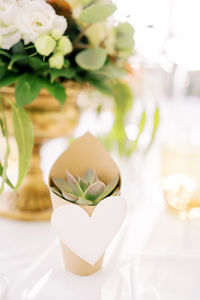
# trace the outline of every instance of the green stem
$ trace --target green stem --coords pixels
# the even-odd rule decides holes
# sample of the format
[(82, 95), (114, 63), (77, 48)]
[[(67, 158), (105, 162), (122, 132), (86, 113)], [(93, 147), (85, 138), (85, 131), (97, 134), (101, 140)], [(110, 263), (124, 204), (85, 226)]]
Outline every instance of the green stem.
[(32, 57), (38, 54), (38, 52), (36, 52), (30, 55), (28, 56), (31, 57)]
[(82, 31), (81, 33), (80, 31), (80, 33), (74, 41), (73, 46), (75, 48), (77, 48), (77, 45), (82, 38), (85, 34), (85, 33), (92, 24), (88, 24)]
[(35, 48), (35, 46), (33, 45), (32, 45), (25, 47), (26, 51), (28, 49)]
[(12, 57), (12, 55), (3, 50), (0, 49), (0, 55), (2, 55), (8, 57), (10, 60)]

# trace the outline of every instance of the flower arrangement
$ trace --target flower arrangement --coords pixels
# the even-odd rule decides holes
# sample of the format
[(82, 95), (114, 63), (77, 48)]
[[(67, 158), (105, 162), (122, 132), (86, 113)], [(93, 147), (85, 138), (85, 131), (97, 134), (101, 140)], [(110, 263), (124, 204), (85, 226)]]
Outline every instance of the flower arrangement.
[[(8, 133), (4, 108), (6, 102), (10, 105), (13, 113), (13, 127), (18, 147), (24, 151), (19, 151), (19, 176), (17, 186), (19, 186), (28, 168), (28, 164), (32, 149), (33, 141), (33, 130), (29, 119), (23, 107), (33, 101), (39, 94), (41, 89), (44, 88), (63, 105), (67, 98), (67, 92), (63, 84), (67, 79), (83, 83), (88, 83), (103, 93), (111, 96), (114, 100), (115, 121), (110, 136), (113, 142), (118, 144), (119, 151), (123, 152), (124, 146), (127, 142), (124, 127), (126, 113), (131, 108), (133, 96), (130, 87), (122, 78), (128, 73), (127, 62), (129, 57), (133, 52), (134, 42), (133, 38), (134, 30), (128, 22), (116, 24), (113, 15), (117, 8), (111, 1), (96, 0), (8, 0), (8, 1), (0, 0), (0, 88), (15, 84), (15, 94), (16, 104), (1, 95), (1, 116), (0, 120), (1, 130), (7, 141), (7, 151), (4, 164), (0, 163), (0, 174), (6, 182), (11, 185), (6, 175), (7, 159), (9, 152)], [(129, 146), (128, 152), (135, 148), (135, 144)]]
[[(0, 62), (1, 66), (0, 77), (0, 87), (16, 83), (16, 89), (15, 94), (17, 106), (23, 106), (29, 104), (37, 97), (42, 87), (46, 88), (62, 105), (66, 101), (67, 95), (62, 82), (69, 79), (90, 83), (104, 92), (112, 94), (112, 90), (119, 85), (119, 82), (114, 80), (118, 77), (122, 77), (126, 72), (126, 67), (127, 57), (132, 54), (133, 46), (133, 29), (129, 23), (121, 23), (117, 25), (113, 25), (108, 19), (116, 11), (116, 6), (110, 2), (106, 2), (93, 0), (78, 1), (50, 0), (46, 2), (45, 0), (16, 0), (6, 1), (1, 0), (0, 25)], [(129, 98), (131, 98), (131, 93), (128, 87), (120, 83), (120, 88), (125, 89), (130, 93)]]

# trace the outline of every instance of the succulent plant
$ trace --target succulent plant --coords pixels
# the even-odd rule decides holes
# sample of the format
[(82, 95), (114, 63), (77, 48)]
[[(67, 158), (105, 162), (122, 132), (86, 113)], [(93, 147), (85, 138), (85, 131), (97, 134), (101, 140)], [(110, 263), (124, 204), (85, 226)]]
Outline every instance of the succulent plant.
[(79, 177), (75, 178), (70, 172), (66, 171), (66, 179), (52, 177), (52, 181), (53, 185), (51, 188), (52, 192), (66, 200), (77, 204), (84, 205), (96, 205), (105, 198), (110, 195), (119, 195), (119, 175), (113, 178), (109, 183), (105, 185), (102, 181), (100, 181), (96, 174), (96, 172), (88, 168), (84, 173), (83, 177)]

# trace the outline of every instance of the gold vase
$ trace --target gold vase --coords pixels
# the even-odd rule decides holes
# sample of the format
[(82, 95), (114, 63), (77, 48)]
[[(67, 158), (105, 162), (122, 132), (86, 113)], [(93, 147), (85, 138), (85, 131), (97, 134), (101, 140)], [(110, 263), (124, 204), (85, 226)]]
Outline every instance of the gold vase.
[[(46, 90), (42, 90), (39, 96), (30, 104), (25, 107), (33, 124), (35, 141), (32, 157), (31, 158), (29, 170), (20, 187), (17, 192), (9, 191), (4, 192), (0, 199), (0, 215), (11, 218), (26, 220), (44, 220), (49, 219), (52, 211), (51, 202), (48, 189), (43, 180), (42, 176), (42, 172), (40, 168), (40, 148), (45, 141), (72, 133), (78, 122), (80, 114), (77, 104), (77, 98), (80, 91), (83, 87), (79, 84), (69, 80), (65, 85), (67, 94), (67, 100), (63, 108), (61, 110), (59, 102), (49, 94)], [(0, 92), (15, 101), (14, 97), (15, 87), (5, 87), (0, 89)], [(8, 123), (11, 123), (11, 111), (7, 107), (6, 114), (7, 112)]]

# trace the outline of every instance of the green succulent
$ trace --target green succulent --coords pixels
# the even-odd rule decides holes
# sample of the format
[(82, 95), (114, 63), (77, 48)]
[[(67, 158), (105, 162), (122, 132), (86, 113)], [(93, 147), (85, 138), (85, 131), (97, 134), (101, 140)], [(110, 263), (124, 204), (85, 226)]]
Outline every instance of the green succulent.
[(105, 185), (102, 181), (100, 181), (96, 174), (96, 172), (88, 168), (84, 173), (83, 177), (79, 177), (75, 178), (72, 174), (66, 171), (66, 179), (52, 177), (53, 186), (51, 186), (51, 190), (57, 195), (62, 198), (71, 202), (82, 205), (96, 205), (105, 198), (110, 195), (119, 195), (119, 175), (113, 178), (109, 183)]

